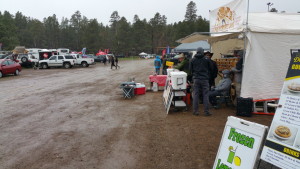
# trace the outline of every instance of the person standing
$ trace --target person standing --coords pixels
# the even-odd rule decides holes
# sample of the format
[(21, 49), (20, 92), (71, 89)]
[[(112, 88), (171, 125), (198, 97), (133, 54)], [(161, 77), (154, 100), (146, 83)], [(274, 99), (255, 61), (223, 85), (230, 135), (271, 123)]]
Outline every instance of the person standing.
[(199, 104), (199, 94), (202, 88), (204, 111), (205, 116), (209, 116), (212, 115), (209, 111), (209, 101), (208, 97), (209, 87), (209, 75), (211, 71), (212, 70), (210, 61), (204, 56), (204, 51), (202, 47), (198, 47), (200, 48), (197, 48), (197, 53), (193, 59), (191, 60), (190, 67), (190, 72), (192, 75), (194, 85), (193, 96), (193, 115), (199, 116), (199, 108), (198, 110)]
[(110, 60), (111, 58), (111, 70), (114, 66), (115, 68), (115, 62), (113, 61), (115, 61), (113, 56), (111, 56)]
[(237, 102), (237, 98), (240, 97), (241, 89), (242, 76), (243, 62), (243, 53), (244, 55), (243, 51), (239, 51), (237, 54), (237, 56), (239, 59), (237, 63), (235, 64), (237, 65), (230, 70), (234, 73), (234, 83), (236, 96), (234, 100), (234, 104), (235, 106)]
[(119, 68), (121, 67), (119, 66), (118, 65), (118, 57), (116, 55), (115, 60), (115, 66), (117, 70), (118, 66)]
[(218, 75), (218, 70), (217, 63), (213, 60), (212, 59), (213, 53), (212, 53), (208, 51), (203, 54), (208, 58), (211, 63), (212, 71), (210, 74), (209, 83), (210, 91), (214, 86), (215, 88), (215, 79)]
[(104, 56), (103, 61), (104, 65), (106, 65), (107, 60), (106, 56)]
[(159, 56), (156, 56), (156, 59), (154, 61), (154, 65), (156, 74), (159, 75), (160, 71), (160, 68), (162, 64), (161, 60)]

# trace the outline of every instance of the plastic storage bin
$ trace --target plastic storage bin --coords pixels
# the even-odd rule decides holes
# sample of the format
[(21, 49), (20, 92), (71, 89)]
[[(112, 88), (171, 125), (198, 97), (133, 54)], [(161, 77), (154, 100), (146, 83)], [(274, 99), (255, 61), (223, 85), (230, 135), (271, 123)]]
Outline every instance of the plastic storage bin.
[(167, 76), (170, 76), (170, 72), (174, 72), (176, 70), (172, 68), (168, 68), (167, 71)]
[(181, 72), (170, 72), (171, 80), (171, 82), (173, 90), (177, 90), (186, 89), (186, 84), (187, 74), (185, 72), (179, 71)]

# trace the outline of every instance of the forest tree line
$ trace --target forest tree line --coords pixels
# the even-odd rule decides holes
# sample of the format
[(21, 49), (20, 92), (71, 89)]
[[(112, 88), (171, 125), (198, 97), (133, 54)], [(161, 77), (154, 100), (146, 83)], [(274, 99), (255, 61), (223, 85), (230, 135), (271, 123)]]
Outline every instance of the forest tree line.
[(141, 19), (135, 14), (132, 24), (124, 17), (119, 16), (118, 12), (114, 11), (111, 15), (109, 25), (104, 25), (95, 19), (89, 19), (82, 15), (80, 11), (76, 11), (70, 18), (62, 18), (60, 24), (55, 14), (43, 19), (43, 21), (25, 16), (20, 11), (14, 15), (6, 11), (0, 13), (0, 43), (2, 43), (2, 50), (12, 50), (16, 46), (24, 46), (27, 48), (44, 48), (48, 49), (67, 48), (72, 50), (79, 51), (85, 46), (88, 53), (95, 53), (100, 49), (110, 49), (113, 53), (121, 55), (136, 55), (141, 52), (153, 53), (157, 52), (157, 47), (175, 46), (179, 45), (175, 41), (194, 32), (209, 32), (209, 21), (196, 14), (197, 11), (195, 2), (191, 1), (187, 6), (184, 20), (167, 25), (167, 17), (157, 12), (151, 20)]

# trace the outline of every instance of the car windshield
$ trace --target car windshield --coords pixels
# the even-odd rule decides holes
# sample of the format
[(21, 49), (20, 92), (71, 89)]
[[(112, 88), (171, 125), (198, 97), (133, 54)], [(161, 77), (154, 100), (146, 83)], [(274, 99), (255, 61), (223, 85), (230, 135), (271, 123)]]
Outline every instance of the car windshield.
[(0, 54), (0, 59), (4, 59), (7, 55), (5, 54)]

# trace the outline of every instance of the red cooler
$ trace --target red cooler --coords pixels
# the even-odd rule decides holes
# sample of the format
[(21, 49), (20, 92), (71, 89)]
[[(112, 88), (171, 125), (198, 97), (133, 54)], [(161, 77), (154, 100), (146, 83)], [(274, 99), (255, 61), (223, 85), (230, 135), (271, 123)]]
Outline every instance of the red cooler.
[(146, 93), (146, 88), (144, 84), (136, 83), (136, 86), (134, 90), (134, 94), (137, 95), (141, 95)]

